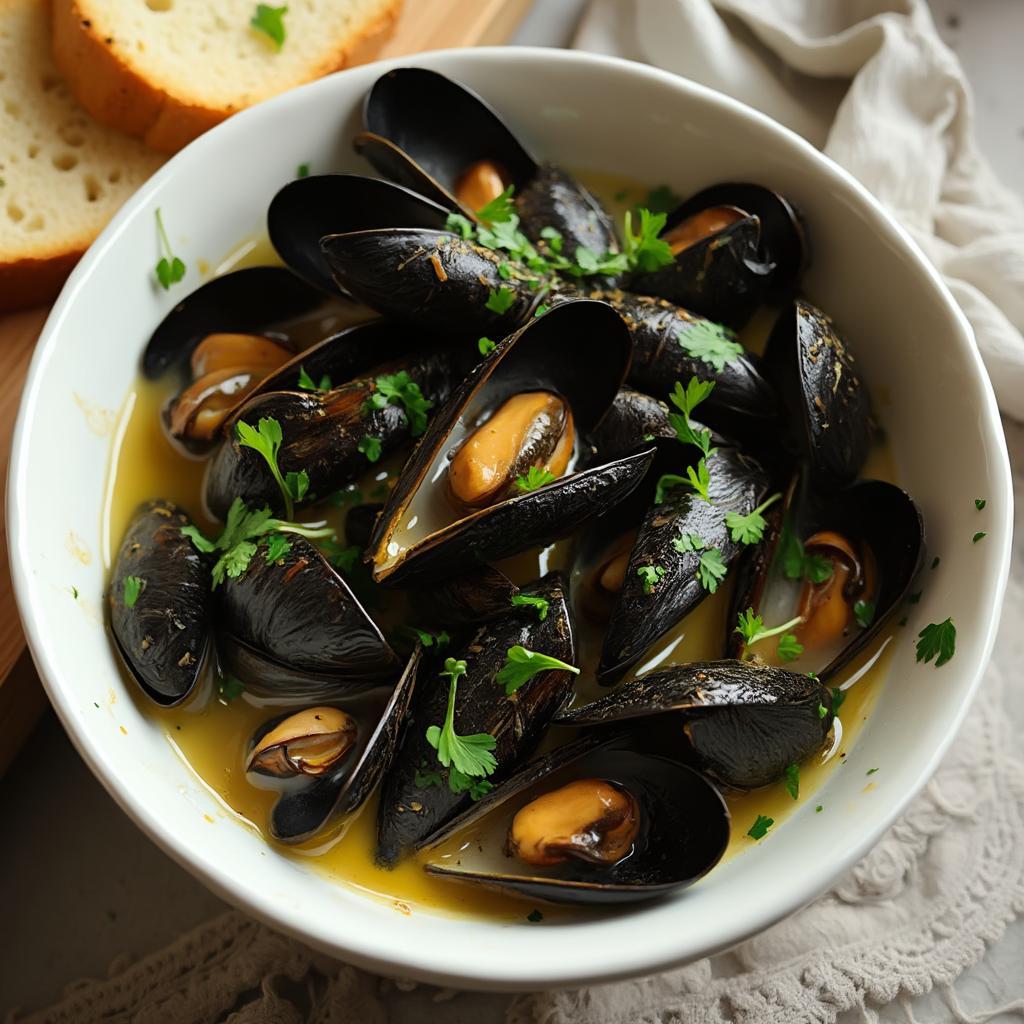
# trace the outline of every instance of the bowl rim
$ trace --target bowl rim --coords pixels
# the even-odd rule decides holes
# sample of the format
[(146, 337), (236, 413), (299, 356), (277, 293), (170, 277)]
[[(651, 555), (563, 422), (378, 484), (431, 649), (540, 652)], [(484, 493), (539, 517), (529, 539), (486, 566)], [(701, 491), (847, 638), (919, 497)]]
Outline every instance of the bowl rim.
[[(279, 95), (233, 116), (178, 152), (125, 203), (75, 267), (46, 320), (28, 370), (13, 437), (6, 500), (9, 561), (15, 596), (30, 652), (50, 700), (78, 752), (105, 789), (151, 840), (217, 895), (274, 928), (359, 967), (384, 974), (398, 974), (436, 984), (496, 991), (517, 991), (615, 981), (661, 971), (711, 955), (759, 933), (821, 895), (847, 869), (873, 847), (931, 777), (956, 734), (979, 687), (994, 645), (1010, 564), (1013, 507), (1010, 466), (995, 396), (969, 324), (938, 272), (911, 237), (857, 179), (794, 132), (764, 114), (716, 90), (667, 71), (621, 58), (581, 51), (533, 47), (495, 46), (428, 51), (344, 70)], [(510, 59), (560, 65), (568, 75), (577, 66), (648, 79), (701, 104), (716, 107), (778, 136), (823, 174), (853, 193), (875, 230), (928, 278), (950, 322), (950, 345), (960, 347), (984, 396), (978, 414), (983, 430), (994, 439), (992, 479), (1002, 493), (993, 493), (990, 507), (1001, 509), (1001, 522), (990, 529), (1002, 537), (996, 569), (985, 582), (980, 599), (991, 611), (981, 646), (984, 655), (975, 666), (960, 670), (971, 679), (942, 739), (920, 766), (912, 785), (835, 862), (808, 865), (797, 884), (782, 886), (767, 896), (755, 914), (745, 913), (741, 927), (713, 924), (703, 929), (706, 940), (661, 950), (616, 948), (606, 962), (589, 961), (569, 969), (556, 962), (526, 975), (516, 963), (493, 957), (454, 969), (443, 948), (422, 948), (415, 958), (396, 961), (387, 949), (387, 936), (362, 933), (343, 942), (312, 932), (292, 909), (274, 903), (242, 874), (232, 875), (197, 854), (190, 843), (175, 836), (152, 809), (125, 789), (117, 772), (106, 763), (102, 744), (77, 725), (71, 704), (62, 691), (32, 587), (26, 527), (30, 512), (25, 480), (31, 421), (46, 367), (75, 298), (88, 281), (93, 266), (105, 258), (139, 208), (149, 205), (151, 196), (188, 161), (201, 161), (208, 148), (259, 123), (263, 110), (303, 104), (312, 93), (330, 91), (339, 75), (450, 61), (502, 61)]]

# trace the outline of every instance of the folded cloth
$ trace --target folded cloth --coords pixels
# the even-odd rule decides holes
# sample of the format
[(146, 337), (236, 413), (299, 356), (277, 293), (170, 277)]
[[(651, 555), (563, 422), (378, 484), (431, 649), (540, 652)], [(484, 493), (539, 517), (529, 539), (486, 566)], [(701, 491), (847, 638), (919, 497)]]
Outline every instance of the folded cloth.
[(1024, 420), (1024, 203), (999, 182), (973, 140), (971, 95), (958, 60), (940, 39), (923, 0), (596, 0), (584, 16), (575, 43), (578, 48), (618, 55), (656, 65), (712, 87), (761, 110), (802, 135), (857, 177), (908, 230), (941, 273), (971, 322), (1002, 411)]

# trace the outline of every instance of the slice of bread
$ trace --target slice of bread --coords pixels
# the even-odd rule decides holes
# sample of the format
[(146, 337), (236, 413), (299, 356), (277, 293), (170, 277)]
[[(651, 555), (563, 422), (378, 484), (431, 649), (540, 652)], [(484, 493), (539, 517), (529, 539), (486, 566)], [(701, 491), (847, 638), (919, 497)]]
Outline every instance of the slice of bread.
[(0, 0), (0, 312), (29, 307), (53, 299), (70, 269), (122, 203), (162, 162), (162, 158), (133, 138), (96, 124), (79, 106), (61, 80), (51, 60), (47, 9), (43, 0)]
[(171, 154), (213, 125), (241, 109), (290, 88), (352, 64), (371, 59), (392, 31), (403, 0), (269, 0), (272, 7), (288, 5), (283, 20), (286, 38), (279, 49), (270, 37), (250, 26), (258, 4), (252, 0), (53, 0), (53, 42), (55, 62), (80, 102), (98, 121), (142, 138), (150, 146)]

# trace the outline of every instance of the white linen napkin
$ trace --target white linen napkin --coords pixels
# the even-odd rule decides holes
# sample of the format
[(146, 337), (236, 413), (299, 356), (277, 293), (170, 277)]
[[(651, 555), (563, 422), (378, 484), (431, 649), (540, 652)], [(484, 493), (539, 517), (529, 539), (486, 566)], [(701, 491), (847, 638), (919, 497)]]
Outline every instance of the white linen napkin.
[(594, 0), (582, 21), (574, 46), (647, 62), (713, 87), (762, 111), (801, 134), (857, 177), (903, 224), (940, 271), (971, 322), (1002, 411), (1024, 420), (1024, 204), (998, 181), (973, 140), (971, 96), (958, 60), (939, 38), (924, 0)]

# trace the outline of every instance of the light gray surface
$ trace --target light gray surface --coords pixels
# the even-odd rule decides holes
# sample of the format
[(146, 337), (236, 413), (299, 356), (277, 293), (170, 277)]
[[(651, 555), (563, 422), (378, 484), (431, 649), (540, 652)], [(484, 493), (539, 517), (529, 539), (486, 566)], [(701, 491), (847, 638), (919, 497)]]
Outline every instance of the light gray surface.
[[(56, 1000), (66, 985), (81, 977), (103, 976), (114, 959), (127, 952), (138, 956), (161, 947), (225, 906), (155, 848), (122, 814), (82, 764), (52, 714), (45, 718), (0, 787), (0, 905), (5, 911), (0, 961), (0, 1017), (8, 1006), (40, 1007)], [(943, 38), (958, 51), (976, 92), (979, 142), (1005, 181), (1024, 196), (1024, 76), (1021, 47), (1024, 37), (1024, 0), (932, 0)], [(1017, 921), (986, 961), (958, 985), (965, 1008), (986, 1007), (1024, 996), (1024, 921)], [(509, 997), (465, 994), (450, 1002), (434, 1003), (435, 991), (427, 990), (390, 999), (393, 1022), (407, 1024), (432, 1018), (438, 1024), (498, 1024)], [(537, 45), (567, 45), (586, 0), (538, 0), (514, 41)], [(915, 1015), (923, 1022), (953, 1020), (939, 993), (915, 1000)], [(1024, 476), (1024, 428), (1007, 425), (1016, 478)], [(888, 1022), (905, 1020), (902, 1010), (886, 1007), (881, 1018)], [(1018, 525), (1024, 524), (1024, 493), (1018, 488)], [(1017, 701), (1018, 725), (1024, 731), (1024, 703)], [(996, 1024), (1021, 1020), (1017, 1014), (995, 1018)], [(1021, 570), (1020, 542), (1015, 549), (1016, 572)]]

